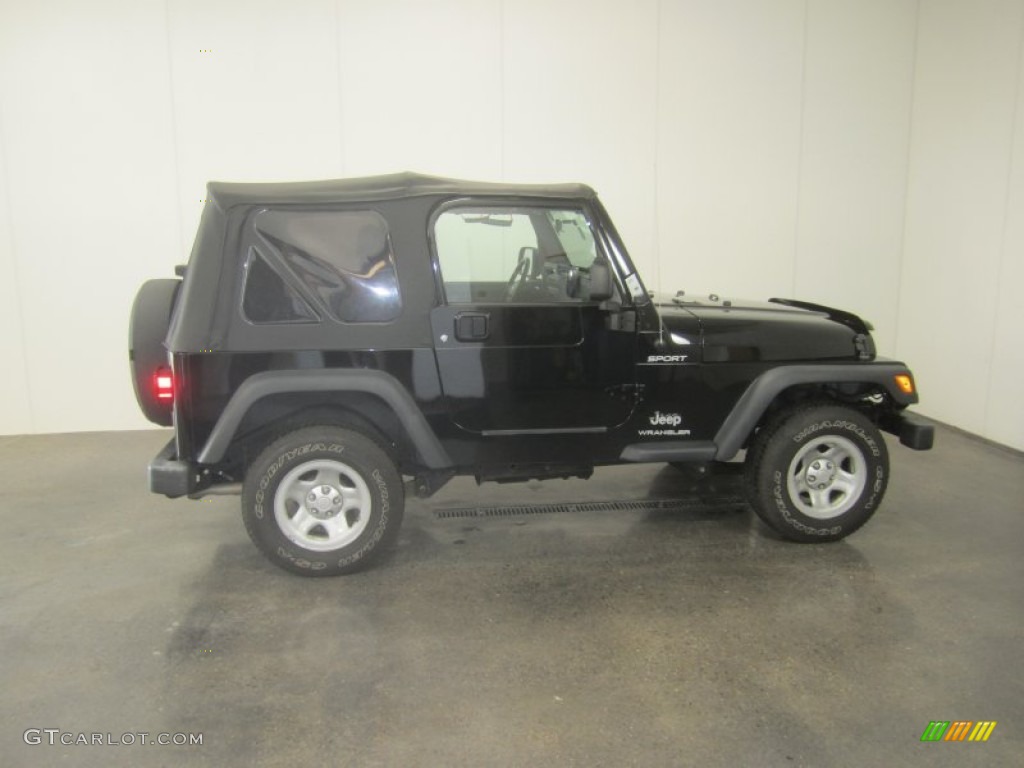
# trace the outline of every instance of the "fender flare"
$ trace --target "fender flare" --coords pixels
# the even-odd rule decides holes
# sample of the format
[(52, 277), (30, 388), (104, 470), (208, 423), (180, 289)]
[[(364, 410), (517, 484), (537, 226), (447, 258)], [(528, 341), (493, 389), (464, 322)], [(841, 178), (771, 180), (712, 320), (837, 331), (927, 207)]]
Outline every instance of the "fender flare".
[(361, 369), (308, 370), (269, 371), (255, 374), (246, 379), (231, 397), (197, 458), (198, 464), (214, 464), (222, 459), (245, 415), (256, 402), (270, 395), (299, 392), (353, 392), (368, 393), (378, 397), (390, 407), (399, 419), (424, 464), (431, 469), (442, 469), (452, 466), (451, 460), (408, 391), (393, 376), (381, 371)]
[(880, 385), (901, 407), (918, 402), (916, 391), (912, 394), (903, 393), (895, 383), (894, 376), (902, 374), (910, 375), (909, 369), (901, 363), (892, 360), (878, 363), (779, 366), (764, 373), (754, 380), (740, 398), (717, 432), (714, 442), (717, 447), (715, 459), (719, 461), (727, 461), (733, 458), (754, 429), (766, 410), (779, 394), (791, 386), (804, 384), (867, 383)]

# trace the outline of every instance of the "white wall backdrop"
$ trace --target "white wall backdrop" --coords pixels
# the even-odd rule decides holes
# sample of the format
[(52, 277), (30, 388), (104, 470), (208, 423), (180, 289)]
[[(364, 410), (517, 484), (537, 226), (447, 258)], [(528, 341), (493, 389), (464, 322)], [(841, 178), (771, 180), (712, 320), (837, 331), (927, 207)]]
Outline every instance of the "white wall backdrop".
[(126, 362), (127, 314), (137, 286), (147, 277), (166, 276), (187, 257), (208, 180), (313, 179), (409, 170), (487, 180), (588, 182), (600, 191), (647, 281), (652, 287), (755, 297), (794, 296), (856, 310), (875, 323), (881, 352), (909, 360), (923, 390), (921, 412), (1024, 450), (1024, 348), (1016, 338), (1024, 319), (1024, 0), (479, 0), (0, 0), (0, 434), (147, 427), (134, 403)]

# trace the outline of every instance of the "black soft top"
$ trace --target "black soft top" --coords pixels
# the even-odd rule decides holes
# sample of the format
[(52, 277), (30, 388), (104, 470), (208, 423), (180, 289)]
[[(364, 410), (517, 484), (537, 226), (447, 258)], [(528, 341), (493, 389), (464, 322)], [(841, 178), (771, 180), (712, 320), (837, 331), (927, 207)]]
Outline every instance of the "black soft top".
[(467, 196), (490, 195), (576, 199), (597, 197), (593, 189), (583, 184), (517, 184), (469, 181), (405, 172), (387, 175), (347, 179), (272, 183), (242, 183), (208, 182), (208, 197), (223, 210), (239, 205), (290, 203), (307, 204), (388, 200), (427, 196)]
[[(599, 207), (596, 193), (584, 184), (512, 184), (468, 181), (408, 173), (349, 179), (275, 183), (209, 183), (206, 203), (165, 344), (171, 352), (194, 353), (203, 350), (253, 351), (311, 349), (389, 348), (400, 342), (407, 347), (428, 346), (433, 342), (429, 323), (424, 320), (435, 301), (434, 278), (426, 248), (428, 218), (436, 203), (450, 199), (492, 197), (559, 201), (566, 200), (587, 200)], [(264, 207), (345, 206), (372, 203), (387, 218), (401, 282), (404, 311), (398, 320), (384, 324), (349, 324), (341, 335), (331, 323), (253, 326), (240, 319), (237, 304), (245, 252), (240, 239), (247, 212)]]

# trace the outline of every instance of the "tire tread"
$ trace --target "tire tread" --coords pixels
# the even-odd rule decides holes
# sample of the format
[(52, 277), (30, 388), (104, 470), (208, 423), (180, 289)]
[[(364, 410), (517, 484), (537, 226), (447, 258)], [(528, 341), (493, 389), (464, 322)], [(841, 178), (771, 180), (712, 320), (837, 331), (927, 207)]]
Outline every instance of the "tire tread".
[(777, 436), (790, 425), (804, 418), (814, 411), (825, 410), (836, 412), (831, 416), (822, 415), (822, 418), (843, 418), (870, 426), (873, 435), (880, 447), (886, 484), (888, 480), (888, 460), (884, 440), (871, 420), (864, 414), (854, 408), (828, 400), (814, 400), (782, 411), (772, 417), (756, 434), (748, 450), (747, 465), (744, 480), (744, 488), (749, 504), (764, 523), (787, 539), (800, 542), (822, 542), (838, 540), (844, 538), (864, 525), (877, 508), (885, 489), (883, 488), (873, 509), (867, 513), (844, 523), (842, 530), (838, 535), (814, 535), (802, 532), (787, 523), (774, 505), (768, 501), (768, 484), (764, 467), (766, 456), (778, 443)]
[[(356, 430), (329, 425), (305, 425), (287, 432), (270, 441), (248, 468), (242, 496), (242, 517), (246, 532), (257, 548), (274, 564), (293, 573), (305, 576), (324, 577), (350, 573), (363, 569), (391, 545), (397, 536), (403, 516), (404, 488), (401, 477), (388, 451), (371, 436)], [(326, 564), (321, 568), (302, 567), (280, 556), (276, 550), (277, 545), (267, 540), (260, 529), (260, 524), (252, 510), (255, 502), (256, 484), (268, 465), (284, 452), (311, 442), (337, 442), (351, 448), (351, 453), (380, 470), (384, 478), (391, 504), (388, 511), (388, 521), (380, 538), (363, 556), (346, 565)], [(327, 553), (310, 553), (310, 557), (322, 557)], [(270, 522), (270, 526), (276, 530), (276, 523)]]

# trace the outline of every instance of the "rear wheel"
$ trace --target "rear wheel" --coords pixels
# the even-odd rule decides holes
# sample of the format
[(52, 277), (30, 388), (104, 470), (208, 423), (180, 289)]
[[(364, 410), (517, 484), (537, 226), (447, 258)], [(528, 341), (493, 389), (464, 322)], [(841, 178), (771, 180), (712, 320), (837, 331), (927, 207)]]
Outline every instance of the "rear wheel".
[(267, 447), (248, 470), (243, 491), (242, 512), (247, 532), (260, 550), (275, 564), (292, 572), (309, 576), (331, 576), (355, 571), (365, 566), (392, 542), (401, 524), (404, 502), (402, 479), (388, 455), (377, 443), (359, 432), (333, 427), (309, 427), (287, 434)]
[(818, 404), (790, 411), (777, 418), (758, 433), (747, 461), (747, 493), (749, 502), (761, 519), (785, 537), (795, 541), (808, 542), (839, 540), (861, 527), (874, 513), (881, 502), (887, 485), (889, 470), (887, 450), (881, 434), (869, 418), (854, 409), (828, 404)]

